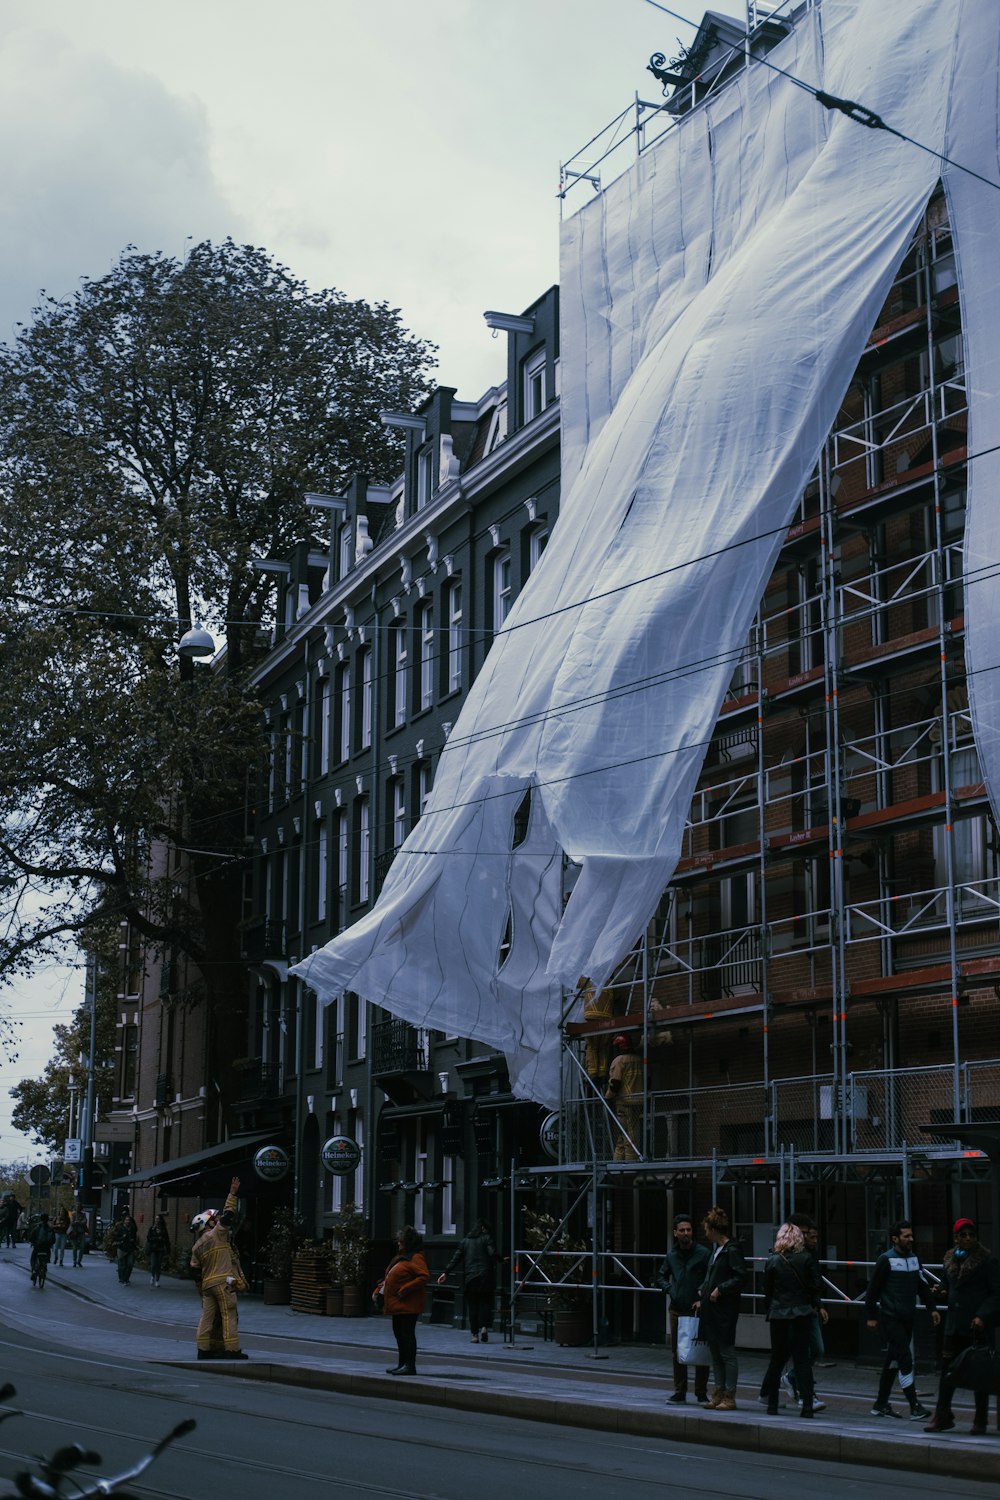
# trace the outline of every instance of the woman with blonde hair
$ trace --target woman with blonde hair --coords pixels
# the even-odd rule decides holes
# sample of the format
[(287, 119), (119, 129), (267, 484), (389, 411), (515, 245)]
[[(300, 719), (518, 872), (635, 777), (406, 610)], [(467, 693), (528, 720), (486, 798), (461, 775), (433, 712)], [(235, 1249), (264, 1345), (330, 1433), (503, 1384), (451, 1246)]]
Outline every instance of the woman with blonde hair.
[(761, 1390), (766, 1397), (768, 1414), (777, 1415), (780, 1375), (790, 1357), (802, 1400), (800, 1415), (805, 1418), (812, 1418), (814, 1391), (812, 1366), (809, 1356), (809, 1344), (814, 1314), (820, 1305), (821, 1287), (819, 1271), (814, 1258), (806, 1251), (802, 1230), (787, 1222), (780, 1227), (764, 1271), (764, 1305), (771, 1338), (771, 1354)]

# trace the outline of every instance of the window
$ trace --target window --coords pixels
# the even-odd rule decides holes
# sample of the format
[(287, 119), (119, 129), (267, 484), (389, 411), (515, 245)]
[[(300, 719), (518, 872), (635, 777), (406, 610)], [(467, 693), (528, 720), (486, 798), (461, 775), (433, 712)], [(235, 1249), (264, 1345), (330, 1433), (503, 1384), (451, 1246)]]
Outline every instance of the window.
[(461, 579), (450, 582), (447, 593), (448, 633), (447, 679), (449, 692), (457, 691), (462, 687), (463, 608)]
[(362, 652), (361, 667), (361, 748), (371, 747), (372, 739), (373, 709), (373, 659), (371, 647)]
[(351, 714), (351, 698), (350, 665), (345, 661), (338, 667), (337, 674), (337, 754), (339, 762), (345, 762), (350, 758), (351, 748), (350, 732)]
[(359, 902), (366, 902), (369, 896), (370, 854), (369, 802), (366, 796), (358, 800), (358, 878), (357, 885)]
[(353, 527), (349, 521), (340, 527), (339, 534), (339, 577), (342, 581), (350, 571), (353, 559)]
[(549, 537), (548, 527), (542, 526), (532, 530), (529, 537), (529, 572), (533, 572), (539, 561), (546, 547)]
[(524, 361), (523, 372), (524, 390), (523, 394), (524, 408), (524, 423), (528, 422), (541, 413), (545, 406), (545, 351), (544, 346)]
[(433, 782), (433, 775), (431, 763), (428, 759), (419, 763), (418, 778), (418, 815), (422, 816), (426, 808), (431, 793)]
[(392, 784), (392, 817), (393, 849), (399, 849), (405, 841), (407, 830), (406, 806), (405, 797), (405, 782), (403, 777), (397, 777)]
[(340, 810), (336, 816), (337, 860), (337, 891), (338, 905), (337, 922), (338, 930), (342, 930), (346, 924), (346, 915), (348, 875), (348, 820), (346, 811)]
[(405, 723), (407, 715), (408, 630), (405, 621), (401, 621), (393, 627), (393, 724), (397, 727)]
[(419, 612), (420, 664), (420, 708), (425, 709), (431, 707), (433, 703), (434, 635), (433, 620), (433, 604), (426, 600), (421, 606)]
[(124, 1025), (121, 1030), (121, 1065), (119, 1099), (133, 1098), (135, 1094), (137, 1053), (138, 1053), (138, 1027), (134, 1025)]
[(327, 899), (329, 872), (328, 857), (329, 851), (328, 847), (329, 839), (328, 829), (325, 821), (318, 824), (317, 837), (317, 863), (316, 906), (315, 921), (320, 922), (325, 920), (327, 912)]
[(432, 497), (433, 481), (433, 447), (426, 447), (417, 457), (417, 496), (416, 503), (418, 511), (422, 509), (430, 502)]
[(493, 630), (495, 634), (500, 631), (508, 615), (512, 601), (511, 566), (510, 547), (501, 548), (494, 556), (492, 585), (493, 601)]
[(326, 776), (330, 769), (330, 723), (331, 695), (329, 678), (325, 677), (321, 680), (318, 710), (319, 714), (319, 776)]
[(274, 810), (276, 801), (276, 776), (278, 749), (278, 734), (273, 732), (269, 737), (268, 773), (267, 782), (267, 805), (269, 813)]
[(284, 752), (283, 785), (283, 800), (288, 801), (292, 794), (293, 760), (293, 733), (292, 718), (290, 714), (285, 714), (283, 718)]

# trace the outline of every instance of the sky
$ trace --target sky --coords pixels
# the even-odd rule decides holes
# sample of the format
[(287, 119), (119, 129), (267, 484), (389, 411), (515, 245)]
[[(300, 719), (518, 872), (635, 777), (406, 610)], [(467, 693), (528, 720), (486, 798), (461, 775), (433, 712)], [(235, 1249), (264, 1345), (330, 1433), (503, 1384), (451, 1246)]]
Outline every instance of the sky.
[[(692, 41), (705, 5), (672, 0), (669, 7), (695, 24), (683, 24), (646, 0), (287, 0), (173, 0), (169, 6), (117, 0), (0, 0), (0, 203), (0, 339), (12, 341), (44, 291), (59, 298), (110, 269), (126, 246), (181, 257), (192, 242), (227, 237), (261, 246), (308, 284), (399, 308), (405, 327), (439, 346), (438, 380), (472, 401), (505, 376), (505, 346), (482, 322), (485, 309), (519, 313), (559, 278), (559, 166), (638, 97), (656, 103), (661, 87), (645, 69), (652, 52), (673, 56)], [(83, 965), (41, 973), (0, 999), (23, 1022), (18, 1062), (0, 1057), (0, 1161), (41, 1154), (11, 1127), (8, 1087), (20, 1077), (40, 1072), (51, 1053), (51, 1028), (83, 1002)], [(606, 184), (635, 158), (628, 142), (600, 170)], [(744, 0), (714, 0), (713, 10), (744, 17)], [(562, 205), (566, 214), (594, 190), (582, 182)]]

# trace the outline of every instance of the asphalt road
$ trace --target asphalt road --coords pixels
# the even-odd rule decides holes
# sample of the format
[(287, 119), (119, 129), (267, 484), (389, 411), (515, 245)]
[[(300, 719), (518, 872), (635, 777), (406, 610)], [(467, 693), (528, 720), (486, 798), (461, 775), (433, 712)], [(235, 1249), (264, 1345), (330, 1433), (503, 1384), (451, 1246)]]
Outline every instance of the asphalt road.
[[(523, 1421), (498, 1416), (213, 1376), (207, 1369), (180, 1369), (154, 1360), (190, 1358), (190, 1340), (129, 1315), (83, 1301), (52, 1285), (34, 1294), (21, 1270), (0, 1265), (0, 1381), (10, 1379), (18, 1389), (10, 1404), (25, 1414), (0, 1422), (0, 1496), (15, 1473), (33, 1466), (33, 1456), (76, 1441), (101, 1453), (103, 1474), (125, 1470), (182, 1419), (196, 1417), (198, 1428), (165, 1454), (129, 1492), (138, 1495), (213, 1500), (345, 1500), (373, 1496), (436, 1500), (627, 1500), (711, 1493), (713, 1500), (781, 1500), (806, 1490), (810, 1500), (884, 1500), (940, 1495), (947, 1484), (939, 1477), (872, 1469)], [(962, 1500), (995, 1500), (996, 1485), (976, 1482), (971, 1475), (961, 1481)]]

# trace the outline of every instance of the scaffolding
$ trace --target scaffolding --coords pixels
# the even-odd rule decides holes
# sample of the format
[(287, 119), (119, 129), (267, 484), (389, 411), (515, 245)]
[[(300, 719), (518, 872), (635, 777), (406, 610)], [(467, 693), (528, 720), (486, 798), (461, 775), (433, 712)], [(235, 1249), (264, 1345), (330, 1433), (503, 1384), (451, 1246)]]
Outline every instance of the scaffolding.
[[(877, 1246), (891, 1218), (909, 1210), (913, 1187), (930, 1182), (974, 1190), (989, 1177), (986, 1155), (923, 1133), (921, 1127), (1000, 1122), (1000, 1059), (995, 1054), (1000, 972), (998, 843), (978, 764), (965, 682), (964, 591), (987, 582), (963, 577), (967, 404), (955, 262), (944, 197), (936, 192), (911, 243), (799, 507), (734, 672), (691, 809), (675, 876), (645, 934), (599, 997), (566, 996), (559, 1163), (533, 1183), (563, 1179), (564, 1208), (580, 1197), (610, 1190), (622, 1207), (629, 1190), (655, 1182), (684, 1209), (710, 1189), (748, 1187), (733, 1221), (761, 1235), (808, 1188), (864, 1188), (867, 1206), (837, 1239), (860, 1259)], [(641, 1056), (642, 1090), (625, 1105), (605, 1097), (610, 1043), (623, 1032)], [(755, 1187), (766, 1187), (760, 1218), (753, 1202)]]

